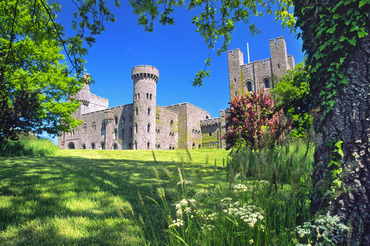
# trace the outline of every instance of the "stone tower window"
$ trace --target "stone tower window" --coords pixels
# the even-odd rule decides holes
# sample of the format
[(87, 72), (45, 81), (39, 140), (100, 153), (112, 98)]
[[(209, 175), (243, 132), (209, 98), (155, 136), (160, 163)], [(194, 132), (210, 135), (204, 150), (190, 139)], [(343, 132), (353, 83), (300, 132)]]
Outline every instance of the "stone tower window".
[(74, 132), (75, 133), (73, 128), (70, 133), (71, 136), (74, 136)]
[(135, 133), (138, 133), (138, 126), (136, 122), (135, 125)]
[(150, 92), (150, 100), (152, 100), (152, 94)]
[(95, 149), (96, 147), (95, 148), (95, 143), (93, 141), (91, 144), (91, 149)]
[(278, 69), (280, 69), (280, 64), (277, 64)]
[(84, 144), (82, 144), (82, 149), (86, 149), (86, 145)]
[(150, 115), (150, 113), (151, 109), (149, 107), (147, 113), (148, 111), (148, 115)]
[(104, 150), (105, 150), (105, 142), (102, 141), (101, 144), (101, 149)]
[(118, 116), (115, 116), (114, 119), (115, 126), (116, 125), (118, 124)]
[(147, 142), (147, 150), (149, 150), (150, 146), (150, 142)]
[(113, 145), (113, 149), (116, 150), (118, 149), (118, 146), (115, 142)]
[(135, 110), (135, 114), (138, 115), (138, 107), (136, 107)]
[(138, 100), (140, 100), (140, 93), (137, 94)]
[(266, 88), (270, 88), (270, 80), (267, 78), (266, 78), (263, 80), (264, 84), (265, 89)]
[(103, 120), (102, 125), (102, 126), (103, 131), (106, 127), (106, 124)]
[(159, 120), (160, 118), (161, 117), (157, 114), (156, 116), (156, 120)]
[(149, 93), (146, 93), (146, 99), (149, 99)]
[(170, 125), (173, 126), (173, 120), (171, 118), (170, 123)]
[(116, 129), (114, 129), (113, 139), (114, 137), (114, 139), (118, 139), (118, 130)]
[(148, 124), (147, 127), (147, 132), (150, 132), (150, 124)]
[(248, 93), (249, 92), (253, 91), (252, 90), (252, 83), (251, 82), (247, 82), (246, 85)]
[(209, 136), (212, 136), (212, 132), (209, 132)]

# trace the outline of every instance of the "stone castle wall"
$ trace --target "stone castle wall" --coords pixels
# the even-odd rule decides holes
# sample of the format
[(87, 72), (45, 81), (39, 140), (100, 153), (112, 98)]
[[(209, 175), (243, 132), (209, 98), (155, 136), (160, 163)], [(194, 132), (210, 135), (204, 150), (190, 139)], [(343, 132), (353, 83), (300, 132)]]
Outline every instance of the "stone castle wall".
[(244, 93), (250, 91), (255, 91), (264, 89), (268, 91), (273, 88), (277, 82), (277, 78), (285, 74), (288, 69), (293, 69), (295, 65), (293, 56), (287, 55), (287, 51), (285, 39), (281, 37), (269, 40), (271, 57), (264, 60), (255, 61), (248, 64), (244, 64), (244, 57), (239, 48), (228, 52), (229, 85), (230, 91), (230, 100), (235, 96), (240, 96)]
[[(221, 137), (226, 132), (225, 111), (221, 109), (219, 118), (211, 118), (209, 112), (189, 103), (182, 103), (163, 107), (156, 105), (156, 87), (159, 77), (159, 70), (153, 66), (142, 65), (134, 67), (131, 71), (131, 78), (134, 84), (133, 97), (133, 103), (116, 107), (109, 108), (109, 100), (92, 94), (88, 85), (84, 86), (73, 98), (81, 102), (80, 108), (74, 115), (77, 119), (82, 119), (85, 123), (72, 130), (71, 133), (59, 133), (58, 148), (97, 149), (172, 149), (217, 148), (225, 148), (225, 142)], [(284, 37), (269, 40), (271, 54), (271, 58), (244, 64), (243, 53), (238, 49), (228, 52), (229, 83), (231, 100), (235, 95), (241, 95), (246, 92), (264, 89), (272, 89), (278, 77), (284, 75), (287, 70), (295, 67), (293, 56), (287, 56), (286, 45)]]

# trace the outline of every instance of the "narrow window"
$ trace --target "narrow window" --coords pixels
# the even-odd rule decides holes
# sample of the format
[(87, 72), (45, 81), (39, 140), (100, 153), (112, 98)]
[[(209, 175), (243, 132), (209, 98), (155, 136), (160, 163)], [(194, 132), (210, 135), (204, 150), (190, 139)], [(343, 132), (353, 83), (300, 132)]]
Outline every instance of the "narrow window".
[(106, 127), (106, 124), (103, 120), (102, 125), (102, 126), (103, 131)]
[(86, 149), (86, 145), (84, 144), (82, 144), (82, 149)]
[(173, 120), (171, 118), (170, 123), (170, 125), (173, 126)]
[(116, 115), (114, 119), (115, 125), (119, 124), (118, 123), (118, 117)]
[(135, 125), (135, 133), (138, 133), (138, 126), (136, 122)]
[(138, 100), (140, 100), (140, 93), (138, 93)]
[(267, 78), (264, 79), (264, 84), (265, 88), (270, 88), (270, 80)]
[(105, 143), (103, 142), (101, 142), (101, 149), (104, 150), (105, 150)]
[(247, 82), (247, 91), (250, 92), (252, 91), (252, 83), (251, 82)]
[(147, 127), (147, 132), (150, 132), (150, 124), (148, 124)]
[(152, 100), (152, 94), (150, 94), (150, 100)]
[(148, 115), (150, 115), (151, 110), (152, 109), (148, 108)]
[(138, 107), (136, 107), (135, 110), (135, 114), (138, 115)]
[(150, 148), (150, 142), (147, 142), (147, 150), (151, 149)]
[(114, 129), (114, 137), (113, 135), (114, 139), (118, 139), (118, 133), (117, 129)]
[(93, 141), (91, 144), (91, 149), (95, 149), (95, 143)]
[(118, 146), (115, 142), (113, 145), (113, 149), (116, 150), (118, 149)]

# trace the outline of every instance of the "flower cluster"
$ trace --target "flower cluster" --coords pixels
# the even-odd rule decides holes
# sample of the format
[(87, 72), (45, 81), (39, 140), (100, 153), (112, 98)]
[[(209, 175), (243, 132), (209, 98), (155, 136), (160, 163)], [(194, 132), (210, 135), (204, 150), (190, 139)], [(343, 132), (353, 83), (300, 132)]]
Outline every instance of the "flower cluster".
[(262, 209), (253, 205), (250, 205), (242, 204), (238, 201), (233, 203), (231, 198), (226, 198), (221, 200), (221, 206), (224, 207), (223, 212), (235, 218), (238, 218), (244, 222), (248, 224), (248, 226), (252, 227), (256, 226), (255, 225), (258, 221), (262, 221), (264, 218)]
[(178, 203), (176, 205), (176, 213), (177, 217), (182, 217), (183, 213), (190, 214), (192, 213), (192, 204), (194, 208), (194, 205), (196, 201), (197, 200), (191, 199), (183, 199)]
[(170, 227), (168, 228), (175, 227), (180, 227), (184, 225), (184, 221), (180, 219), (176, 219), (178, 220), (173, 220), (172, 224), (168, 226)]
[(245, 192), (247, 191), (247, 187), (243, 184), (236, 184), (238, 185), (234, 185), (233, 188), (233, 192), (237, 193), (240, 192)]

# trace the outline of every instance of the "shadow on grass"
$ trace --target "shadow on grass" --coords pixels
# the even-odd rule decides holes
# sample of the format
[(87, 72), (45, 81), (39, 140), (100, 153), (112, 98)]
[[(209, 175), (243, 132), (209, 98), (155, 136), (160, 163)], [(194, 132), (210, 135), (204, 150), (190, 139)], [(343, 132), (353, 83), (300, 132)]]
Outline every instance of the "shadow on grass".
[[(155, 191), (159, 187), (170, 187), (171, 181), (163, 169), (167, 169), (177, 179), (178, 175), (176, 166), (174, 162), (135, 161), (120, 159), (93, 159), (77, 157), (16, 157), (14, 158), (0, 159), (0, 244), (13, 245), (136, 245), (143, 244), (141, 233), (145, 233), (146, 240), (148, 240), (148, 227), (144, 226), (145, 223), (135, 223), (134, 218), (140, 222), (140, 213), (143, 218), (150, 218), (151, 222), (157, 233), (158, 240), (162, 243), (165, 238), (164, 229), (167, 227), (160, 209), (146, 197), (152, 197), (159, 201)], [(143, 196), (144, 206), (138, 196), (138, 192)], [(129, 213), (131, 205), (134, 217)], [(194, 168), (202, 168), (195, 164)], [(158, 182), (155, 172), (159, 178)], [(211, 165), (207, 168), (212, 169)], [(176, 181), (172, 180), (172, 184)]]

